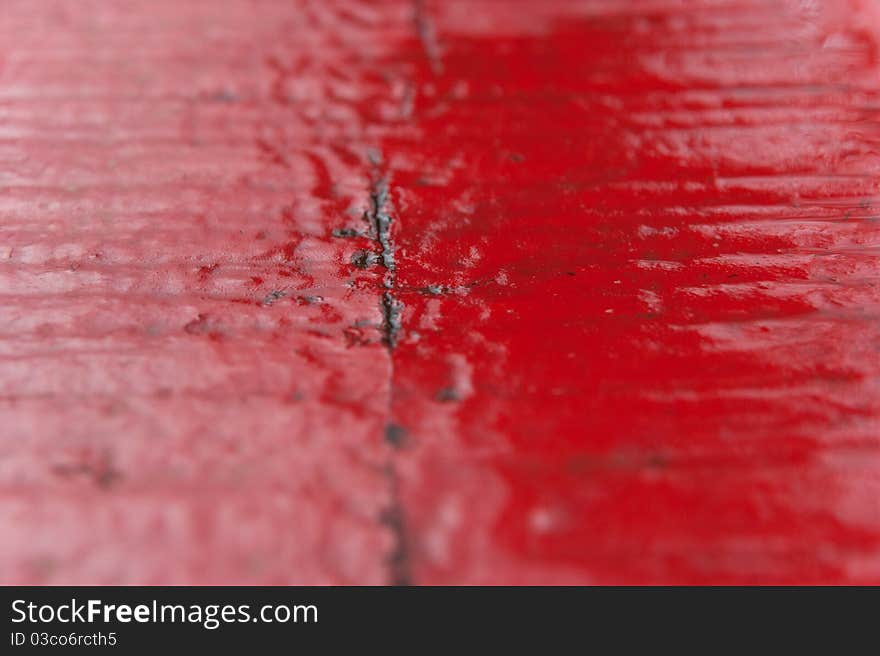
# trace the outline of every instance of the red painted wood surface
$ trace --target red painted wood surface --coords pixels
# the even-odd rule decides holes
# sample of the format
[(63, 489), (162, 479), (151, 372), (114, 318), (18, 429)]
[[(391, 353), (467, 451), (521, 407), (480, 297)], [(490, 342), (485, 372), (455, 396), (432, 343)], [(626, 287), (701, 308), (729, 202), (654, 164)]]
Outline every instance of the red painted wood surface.
[(4, 0), (0, 15), (0, 574), (3, 583), (880, 583), (880, 230), (877, 188), (880, 97), (880, 9), (871, 0), (454, 0), (417, 2), (221, 0)]

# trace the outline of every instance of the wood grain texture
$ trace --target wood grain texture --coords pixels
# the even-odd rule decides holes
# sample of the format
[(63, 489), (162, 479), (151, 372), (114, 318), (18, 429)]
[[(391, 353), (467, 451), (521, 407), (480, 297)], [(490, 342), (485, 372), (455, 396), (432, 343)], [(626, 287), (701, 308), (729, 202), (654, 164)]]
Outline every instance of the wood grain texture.
[(880, 233), (877, 197), (880, 12), (871, 0), (541, 0), (332, 0), (54, 1), (6, 0), (0, 20), (0, 582), (16, 583), (880, 583)]

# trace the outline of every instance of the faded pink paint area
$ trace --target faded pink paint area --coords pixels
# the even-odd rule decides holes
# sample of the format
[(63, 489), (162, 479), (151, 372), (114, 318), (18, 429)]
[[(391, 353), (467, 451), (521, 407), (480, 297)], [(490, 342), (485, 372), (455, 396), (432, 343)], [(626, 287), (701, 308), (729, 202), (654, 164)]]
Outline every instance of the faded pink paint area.
[(0, 131), (2, 242), (0, 346), (0, 479), (2, 483), (0, 577), (6, 583), (384, 583), (395, 538), (381, 517), (392, 503), (382, 431), (386, 421), (390, 359), (380, 341), (378, 297), (368, 280), (352, 276), (348, 243), (331, 235), (368, 206), (366, 155), (382, 104), (366, 102), (386, 94), (377, 59), (388, 49), (380, 43), (410, 28), (404, 6), (391, 13), (343, 3), (165, 2), (5, 2), (0, 21)]

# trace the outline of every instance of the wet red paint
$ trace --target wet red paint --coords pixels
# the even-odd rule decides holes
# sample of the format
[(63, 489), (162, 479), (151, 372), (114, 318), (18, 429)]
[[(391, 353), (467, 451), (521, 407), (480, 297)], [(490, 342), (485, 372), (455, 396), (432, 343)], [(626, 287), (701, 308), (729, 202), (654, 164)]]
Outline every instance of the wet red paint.
[[(880, 582), (880, 354), (877, 197), (880, 15), (870, 2), (477, 1), (276, 3), (233, 1), (136, 3), (124, 11), (98, 2), (12, 3), (0, 21), (0, 143), (3, 231), (0, 479), (2, 483), (0, 573), (6, 582), (503, 583), (731, 583)], [(369, 226), (383, 182), (390, 194), (379, 209), (394, 220), (385, 243)], [(394, 250), (394, 269), (375, 259), (353, 254)]]

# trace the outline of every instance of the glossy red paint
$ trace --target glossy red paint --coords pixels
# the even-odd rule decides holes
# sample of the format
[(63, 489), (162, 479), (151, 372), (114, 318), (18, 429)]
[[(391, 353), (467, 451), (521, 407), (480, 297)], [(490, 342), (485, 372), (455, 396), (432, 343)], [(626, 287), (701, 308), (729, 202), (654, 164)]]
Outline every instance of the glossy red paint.
[(781, 583), (880, 582), (880, 347), (877, 201), (880, 13), (871, 2), (607, 0), (363, 2), (145, 1), (118, 6), (97, 2), (10, 3), (0, 22), (0, 146), (2, 193), (0, 472), (0, 576), (4, 582), (101, 583)]

